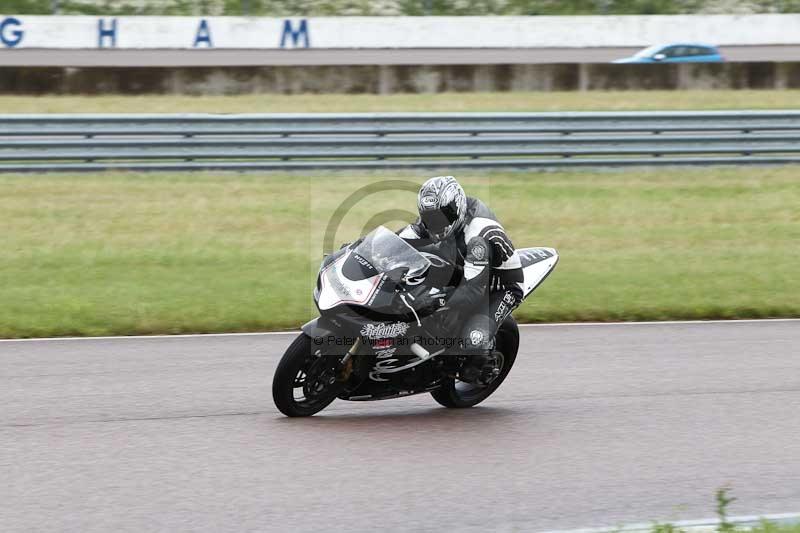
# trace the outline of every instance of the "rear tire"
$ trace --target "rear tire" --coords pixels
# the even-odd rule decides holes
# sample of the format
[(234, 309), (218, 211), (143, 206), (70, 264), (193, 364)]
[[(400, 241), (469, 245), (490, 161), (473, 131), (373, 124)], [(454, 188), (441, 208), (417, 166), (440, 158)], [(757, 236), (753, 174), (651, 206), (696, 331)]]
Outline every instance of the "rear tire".
[(313, 415), (325, 408), (336, 398), (341, 387), (338, 382), (329, 385), (328, 380), (318, 380), (319, 375), (326, 371), (331, 362), (326, 357), (318, 355), (312, 348), (311, 338), (302, 332), (286, 350), (277, 367), (273, 380), (272, 389), (273, 399), (276, 406), (284, 415), (291, 417), (301, 417)]
[(497, 378), (488, 385), (483, 387), (466, 383), (452, 378), (447, 378), (439, 389), (431, 392), (432, 397), (441, 405), (448, 408), (466, 408), (474, 406), (480, 403), (490, 396), (502, 383), (509, 373), (513, 365), (518, 351), (519, 341), (519, 332), (517, 324), (513, 317), (509, 315), (500, 327), (496, 335), (497, 349), (503, 356), (501, 371)]

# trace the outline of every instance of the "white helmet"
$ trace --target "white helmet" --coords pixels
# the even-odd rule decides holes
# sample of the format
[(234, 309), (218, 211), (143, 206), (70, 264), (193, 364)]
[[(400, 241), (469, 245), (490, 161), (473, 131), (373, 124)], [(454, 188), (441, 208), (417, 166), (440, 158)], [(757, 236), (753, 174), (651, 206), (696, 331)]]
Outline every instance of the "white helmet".
[(421, 223), (434, 242), (438, 242), (446, 238), (461, 226), (466, 216), (466, 196), (464, 190), (453, 176), (437, 176), (429, 179), (421, 186), (418, 197), (418, 207)]

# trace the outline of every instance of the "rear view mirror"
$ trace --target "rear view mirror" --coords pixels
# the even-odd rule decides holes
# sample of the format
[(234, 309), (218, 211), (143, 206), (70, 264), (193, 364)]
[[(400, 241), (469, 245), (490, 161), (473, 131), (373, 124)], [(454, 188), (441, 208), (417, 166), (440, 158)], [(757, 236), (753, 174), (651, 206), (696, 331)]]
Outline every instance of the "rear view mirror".
[(665, 59), (666, 57), (667, 56), (663, 53), (658, 53), (651, 57), (656, 61), (661, 61)]

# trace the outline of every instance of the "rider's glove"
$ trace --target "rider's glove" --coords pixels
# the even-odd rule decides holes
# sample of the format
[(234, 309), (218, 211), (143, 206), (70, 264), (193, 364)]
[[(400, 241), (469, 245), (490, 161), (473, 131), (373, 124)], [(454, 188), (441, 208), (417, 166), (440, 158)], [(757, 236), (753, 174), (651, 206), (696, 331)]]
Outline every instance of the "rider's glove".
[(413, 304), (414, 309), (418, 312), (428, 313), (432, 313), (445, 307), (447, 302), (445, 297), (445, 293), (441, 292), (431, 294), (427, 289), (416, 294), (412, 294)]

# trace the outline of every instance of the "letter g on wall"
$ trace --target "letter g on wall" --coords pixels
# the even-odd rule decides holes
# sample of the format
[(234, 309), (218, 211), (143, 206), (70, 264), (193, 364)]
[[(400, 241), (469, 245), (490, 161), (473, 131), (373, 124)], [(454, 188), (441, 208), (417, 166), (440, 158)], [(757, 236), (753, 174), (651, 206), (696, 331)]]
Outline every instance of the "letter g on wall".
[(24, 37), (24, 31), (18, 28), (22, 27), (22, 22), (18, 19), (14, 17), (6, 17), (0, 21), (0, 42), (4, 47), (11, 48), (15, 47), (20, 44)]

